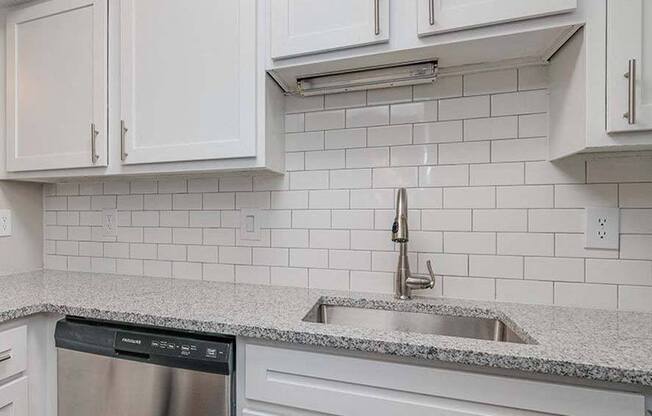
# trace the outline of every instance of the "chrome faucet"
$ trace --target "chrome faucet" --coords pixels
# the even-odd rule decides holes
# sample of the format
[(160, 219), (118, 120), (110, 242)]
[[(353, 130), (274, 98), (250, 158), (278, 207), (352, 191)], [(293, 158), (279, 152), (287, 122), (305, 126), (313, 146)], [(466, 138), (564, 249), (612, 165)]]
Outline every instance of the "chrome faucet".
[(429, 275), (413, 275), (410, 270), (408, 258), (408, 249), (407, 247), (409, 239), (408, 226), (408, 210), (407, 193), (405, 188), (400, 188), (397, 195), (396, 210), (396, 215), (392, 228), (392, 241), (399, 243), (399, 258), (394, 283), (394, 292), (397, 299), (407, 300), (411, 298), (411, 293), (412, 289), (432, 289), (435, 284), (435, 276), (429, 259), (426, 263)]

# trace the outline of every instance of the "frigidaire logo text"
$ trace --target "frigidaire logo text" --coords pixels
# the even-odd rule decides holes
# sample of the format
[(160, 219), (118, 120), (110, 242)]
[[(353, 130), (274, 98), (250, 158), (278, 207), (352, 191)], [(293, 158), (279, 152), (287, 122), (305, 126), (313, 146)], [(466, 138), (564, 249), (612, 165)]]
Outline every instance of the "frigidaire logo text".
[(139, 339), (127, 338), (123, 337), (121, 340), (122, 342), (127, 343), (139, 345), (141, 345), (142, 341)]

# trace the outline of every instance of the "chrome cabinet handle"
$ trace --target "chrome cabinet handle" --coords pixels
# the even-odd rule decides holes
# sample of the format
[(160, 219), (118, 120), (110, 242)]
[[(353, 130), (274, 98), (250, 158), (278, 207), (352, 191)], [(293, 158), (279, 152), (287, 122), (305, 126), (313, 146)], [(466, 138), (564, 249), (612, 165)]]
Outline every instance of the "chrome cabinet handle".
[(379, 35), (380, 33), (380, 17), (379, 4), (380, 0), (374, 0), (374, 31), (375, 35)]
[(627, 119), (629, 125), (636, 124), (636, 59), (630, 59), (628, 62), (628, 71), (623, 75), (628, 81), (628, 111), (622, 115)]
[(121, 120), (121, 161), (125, 161), (128, 156), (128, 154), (126, 151), (126, 135), (128, 131), (128, 128), (127, 128), (124, 120)]
[(429, 6), (428, 5), (429, 13), (429, 25), (432, 26), (435, 24), (434, 4), (434, 0), (428, 0)]
[(0, 363), (10, 360), (12, 357), (10, 353), (4, 353), (6, 354), (0, 355)]
[(91, 123), (91, 151), (92, 155), (91, 159), (93, 164), (96, 164), (100, 157), (97, 153), (96, 145), (96, 141), (98, 134), (99, 136), (99, 131), (97, 131), (94, 123)]

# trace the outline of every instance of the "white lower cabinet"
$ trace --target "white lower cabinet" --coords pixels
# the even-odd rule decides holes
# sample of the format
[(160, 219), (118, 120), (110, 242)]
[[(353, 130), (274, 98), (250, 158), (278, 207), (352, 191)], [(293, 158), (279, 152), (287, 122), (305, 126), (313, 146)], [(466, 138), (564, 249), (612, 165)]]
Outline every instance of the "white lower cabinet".
[[(241, 415), (253, 416), (326, 414), (343, 416), (363, 415), (386, 416), (394, 415), (427, 416), (521, 416), (548, 415), (585, 416), (642, 416), (645, 412), (645, 397), (637, 394), (519, 379), (368, 359), (250, 344), (244, 346), (244, 393), (247, 403)], [(266, 404), (281, 406), (277, 412), (272, 406), (268, 414)], [(260, 411), (254, 403), (260, 403)]]
[(0, 416), (26, 416), (29, 414), (28, 409), (28, 381), (27, 377), (22, 377), (0, 387)]

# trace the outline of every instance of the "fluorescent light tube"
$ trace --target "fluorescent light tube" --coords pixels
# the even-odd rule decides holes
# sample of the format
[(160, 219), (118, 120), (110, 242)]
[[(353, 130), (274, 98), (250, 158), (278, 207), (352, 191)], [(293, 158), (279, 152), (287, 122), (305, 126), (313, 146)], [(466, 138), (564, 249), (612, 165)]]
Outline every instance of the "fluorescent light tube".
[(378, 68), (373, 68), (353, 71), (312, 76), (298, 79), (298, 94), (305, 96), (337, 93), (409, 85), (413, 85), (434, 82), (437, 77), (437, 61), (426, 62)]

